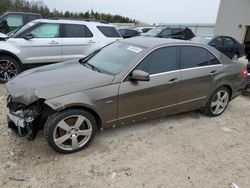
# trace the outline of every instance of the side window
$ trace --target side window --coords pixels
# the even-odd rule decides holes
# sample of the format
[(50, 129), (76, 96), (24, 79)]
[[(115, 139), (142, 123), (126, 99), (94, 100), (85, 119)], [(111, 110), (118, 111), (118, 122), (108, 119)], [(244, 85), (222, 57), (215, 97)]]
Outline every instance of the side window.
[(132, 30), (128, 30), (128, 35), (136, 35), (137, 33), (137, 31)]
[(233, 46), (234, 45), (234, 41), (232, 39), (228, 37), (224, 37), (224, 45), (227, 46)]
[(215, 65), (222, 64), (220, 62), (212, 53), (208, 52), (206, 53), (208, 53), (208, 57), (209, 65)]
[(172, 33), (171, 29), (165, 29), (161, 34), (161, 36), (171, 36), (172, 34)]
[(221, 37), (219, 37), (214, 39), (211, 41), (211, 45), (212, 44), (217, 47), (221, 47), (223, 45), (223, 41)]
[(88, 27), (84, 25), (70, 24), (63, 24), (64, 33), (64, 37), (67, 38), (92, 38), (93, 36), (92, 32), (90, 31)]
[(183, 47), (185, 46), (181, 47), (180, 46), (181, 62), (181, 69), (185, 69), (189, 68), (205, 66), (209, 65), (208, 56), (207, 50), (204, 49), (200, 47), (187, 46)]
[(23, 21), (23, 16), (18, 14), (12, 14), (8, 15), (5, 19), (7, 22), (10, 28), (11, 27), (18, 27), (23, 25), (24, 24)]
[(164, 47), (166, 48), (161, 48), (154, 51), (145, 58), (136, 68), (136, 70), (142, 70), (149, 73), (150, 75), (160, 73), (177, 70), (179, 67), (177, 61), (177, 51), (176, 47)]
[(173, 35), (183, 35), (182, 29), (177, 28), (174, 28), (172, 29)]
[(113, 27), (107, 26), (97, 26), (98, 30), (105, 36), (111, 38), (119, 38), (121, 37), (117, 30)]
[(122, 35), (126, 35), (126, 30), (119, 30), (119, 31)]
[(60, 25), (59, 24), (49, 23), (45, 23), (41, 25), (40, 25), (34, 29), (29, 33), (32, 33), (34, 37), (35, 38), (58, 38), (59, 36)]
[(31, 21), (41, 18), (37, 15), (28, 15), (27, 18), (28, 18), (28, 22), (32, 22)]

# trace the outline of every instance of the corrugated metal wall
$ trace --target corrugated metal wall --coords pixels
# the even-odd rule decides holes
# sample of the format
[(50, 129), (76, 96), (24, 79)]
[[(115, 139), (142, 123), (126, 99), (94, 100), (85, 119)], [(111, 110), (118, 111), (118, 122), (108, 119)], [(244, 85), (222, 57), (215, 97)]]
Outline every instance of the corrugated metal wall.
[(217, 35), (227, 35), (231, 36), (235, 38), (241, 42), (243, 42), (245, 37), (246, 29), (247, 26), (250, 26), (250, 0), (221, 0), (215, 28), (214, 34)]

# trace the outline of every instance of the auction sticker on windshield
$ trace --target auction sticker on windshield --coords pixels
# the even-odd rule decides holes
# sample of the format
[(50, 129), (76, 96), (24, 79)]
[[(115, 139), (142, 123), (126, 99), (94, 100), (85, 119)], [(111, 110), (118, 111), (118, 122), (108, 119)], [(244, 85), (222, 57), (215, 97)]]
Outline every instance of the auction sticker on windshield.
[(127, 49), (136, 53), (140, 53), (142, 50), (143, 49), (133, 46), (129, 46)]

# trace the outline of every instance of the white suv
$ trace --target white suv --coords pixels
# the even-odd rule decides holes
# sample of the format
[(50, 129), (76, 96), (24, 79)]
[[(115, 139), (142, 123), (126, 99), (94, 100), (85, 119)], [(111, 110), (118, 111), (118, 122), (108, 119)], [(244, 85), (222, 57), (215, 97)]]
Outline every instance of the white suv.
[(105, 23), (90, 21), (51, 19), (43, 19), (30, 22), (21, 29), (15, 33), (12, 37), (8, 38), (0, 37), (0, 82), (5, 82), (27, 68), (41, 65), (61, 62), (74, 59), (79, 59), (85, 57), (92, 52), (106, 45), (122, 38), (121, 36), (114, 26)]

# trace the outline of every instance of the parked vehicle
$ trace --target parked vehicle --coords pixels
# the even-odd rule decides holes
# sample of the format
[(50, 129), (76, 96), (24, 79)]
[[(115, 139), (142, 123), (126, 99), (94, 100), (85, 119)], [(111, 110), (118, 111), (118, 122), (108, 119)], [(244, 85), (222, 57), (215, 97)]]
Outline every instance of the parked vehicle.
[(120, 29), (119, 31), (123, 38), (129, 38), (133, 37), (140, 36), (140, 34), (137, 30), (131, 29)]
[(95, 52), (84, 59), (37, 68), (23, 73), (7, 83), (6, 87), (9, 94), (7, 104), (9, 110), (8, 117), (8, 125), (15, 134), (33, 140), (38, 130), (43, 129), (49, 145), (58, 152), (65, 153), (72, 153), (86, 148), (94, 138), (97, 129), (118, 126), (165, 115), (200, 109), (208, 115), (213, 117), (221, 115), (227, 108), (229, 101), (241, 94), (241, 89), (246, 88), (246, 67), (240, 63), (235, 63), (214, 48), (204, 45), (195, 44), (178, 40), (161, 39), (146, 37), (138, 37), (119, 41), (109, 45)]
[(142, 33), (146, 33), (154, 28), (155, 27), (139, 27), (137, 28), (138, 32), (142, 34)]
[(248, 83), (248, 86), (246, 87), (250, 88), (250, 58), (247, 65), (248, 78), (247, 76)]
[(97, 22), (73, 20), (49, 19), (43, 19), (39, 20), (36, 20), (27, 24), (10, 38), (6, 38), (2, 37), (2, 41), (0, 41), (0, 82), (5, 82), (18, 74), (27, 68), (31, 67), (77, 59), (83, 58), (95, 50), (100, 48), (121, 38), (121, 36), (114, 26), (108, 24)]
[(245, 46), (239, 42), (235, 39), (231, 37), (227, 36), (197, 36), (192, 39), (190, 39), (194, 42), (205, 44), (207, 44), (214, 47), (218, 50), (220, 51), (230, 58), (236, 60), (244, 55)]
[(0, 16), (0, 32), (5, 34), (10, 32), (14, 30), (23, 26), (29, 22), (34, 21), (32, 20), (40, 19), (42, 18), (40, 14), (25, 12), (8, 12)]
[(146, 35), (146, 36), (162, 38), (170, 38), (174, 39), (189, 40), (195, 36), (193, 32), (188, 28), (177, 28), (171, 27), (159, 26), (161, 27), (157, 27), (151, 30), (144, 34)]

